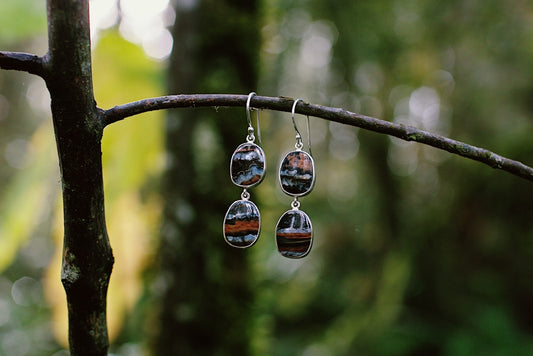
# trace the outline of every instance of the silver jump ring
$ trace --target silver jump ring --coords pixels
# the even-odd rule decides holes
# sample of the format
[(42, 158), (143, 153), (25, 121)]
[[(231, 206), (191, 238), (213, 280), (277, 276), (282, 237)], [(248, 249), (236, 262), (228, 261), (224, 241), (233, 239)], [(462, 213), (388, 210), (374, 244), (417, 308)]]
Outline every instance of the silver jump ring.
[(247, 142), (249, 143), (253, 143), (255, 140), (254, 130), (253, 127), (248, 127), (248, 133), (246, 139)]
[(300, 202), (299, 202), (297, 197), (295, 197), (291, 204), (292, 209), (294, 210), (298, 210), (300, 206)]

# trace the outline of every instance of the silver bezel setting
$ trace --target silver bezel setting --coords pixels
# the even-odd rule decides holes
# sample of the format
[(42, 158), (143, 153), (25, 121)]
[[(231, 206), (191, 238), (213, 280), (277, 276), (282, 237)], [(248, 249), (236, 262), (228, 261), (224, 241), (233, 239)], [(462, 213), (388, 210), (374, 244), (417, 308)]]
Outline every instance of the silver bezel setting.
[[(316, 178), (314, 159), (313, 158), (309, 153), (303, 150), (293, 150), (291, 151), (286, 153), (280, 163), (278, 171), (278, 181), (280, 185), (281, 189), (285, 194), (295, 197), (301, 197), (307, 195), (313, 190)], [(300, 153), (304, 153), (310, 158), (312, 165), (313, 173), (310, 188), (305, 192), (297, 194), (291, 193), (285, 190), (282, 183), (281, 178), (281, 172), (282, 166), (285, 160), (290, 154), (294, 153), (296, 152)]]
[[(230, 159), (229, 172), (230, 178), (233, 183), (234, 184), (239, 187), (244, 188), (250, 188), (255, 186), (261, 183), (263, 180), (266, 173), (267, 164), (266, 161), (266, 156), (263, 149), (260, 146), (253, 142), (247, 142), (240, 144), (234, 151)], [(239, 149), (246, 145), (252, 145), (256, 147), (259, 151), (262, 157), (263, 161), (263, 173), (258, 181), (252, 184), (248, 185), (237, 184), (233, 179), (232, 170), (233, 163), (235, 155)]]
[[(314, 232), (311, 219), (310, 218), (304, 211), (297, 209), (290, 209), (283, 213), (278, 220), (277, 225), (276, 223), (275, 233), (276, 247), (277, 249), (279, 254), (283, 257), (293, 259), (300, 259), (306, 257), (310, 252), (312, 248), (314, 239)], [(284, 216), (289, 213), (294, 211), (296, 210), (300, 212), (305, 215), (309, 224), (311, 232), (311, 240), (308, 248), (306, 252), (300, 256), (296, 257), (283, 255), (280, 251), (278, 243), (277, 232), (279, 224)]]
[[(223, 229), (223, 234), (225, 242), (232, 247), (237, 248), (245, 249), (250, 247), (254, 245), (257, 241), (259, 238), (261, 230), (261, 217), (260, 212), (256, 204), (251, 201), (247, 199), (241, 199), (233, 202), (228, 209), (224, 217), (222, 231)], [(227, 238), (225, 229), (226, 221), (228, 214), (228, 213), (235, 204), (239, 203), (241, 202), (246, 202), (252, 205), (257, 210), (258, 214), (259, 227), (257, 232), (257, 236), (253, 242), (249, 245), (245, 246), (240, 246), (232, 244)]]

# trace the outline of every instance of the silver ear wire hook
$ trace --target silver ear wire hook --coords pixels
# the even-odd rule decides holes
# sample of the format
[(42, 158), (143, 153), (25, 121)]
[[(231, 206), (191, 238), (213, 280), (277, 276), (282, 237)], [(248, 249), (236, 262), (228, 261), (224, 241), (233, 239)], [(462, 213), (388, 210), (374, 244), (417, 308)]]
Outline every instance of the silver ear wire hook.
[(297, 149), (301, 149), (303, 146), (301, 138), (301, 135), (297, 127), (295, 120), (295, 111), (298, 101), (302, 101), (302, 99), (299, 99), (299, 98), (294, 101), (291, 112), (292, 116), (292, 120), (294, 128), (296, 132), (296, 147)]
[(246, 104), (246, 111), (248, 126), (248, 130), (247, 141), (251, 143), (255, 141), (254, 129), (251, 122), (250, 113), (250, 106), (251, 98), (256, 94), (255, 92), (251, 92), (248, 96), (248, 98)]
[[(294, 101), (291, 112), (292, 116), (292, 120), (296, 133), (296, 142), (297, 140), (295, 147), (299, 150), (303, 148), (303, 145), (301, 136), (300, 132), (297, 127), (295, 120), (295, 111), (297, 104), (300, 101), (304, 102), (303, 101), (303, 100), (299, 98)], [(307, 117), (307, 122), (308, 142), (308, 146), (309, 152), (312, 156), (311, 149), (311, 145), (310, 126), (310, 122), (308, 114)]]
[[(247, 102), (246, 105), (246, 110), (248, 126), (248, 132), (247, 141), (249, 142), (253, 142), (255, 141), (254, 130), (253, 126), (252, 126), (250, 114), (251, 110), (250, 106), (251, 100), (252, 97), (256, 95), (256, 93), (255, 92), (251, 92), (248, 96)], [(261, 143), (260, 122), (259, 115), (259, 111), (257, 109), (257, 126), (258, 140), (260, 145), (263, 143)]]

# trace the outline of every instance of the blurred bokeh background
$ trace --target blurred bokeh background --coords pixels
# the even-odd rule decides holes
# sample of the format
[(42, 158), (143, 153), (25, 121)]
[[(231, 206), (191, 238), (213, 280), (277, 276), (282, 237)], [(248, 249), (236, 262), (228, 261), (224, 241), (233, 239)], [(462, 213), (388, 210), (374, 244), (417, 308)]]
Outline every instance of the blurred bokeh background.
[[(246, 115), (243, 107), (155, 112), (116, 123), (104, 131), (103, 149), (107, 223), (116, 260), (109, 291), (108, 314), (112, 355), (291, 355), (314, 356), (369, 355), (533, 355), (533, 221), (530, 213), (533, 189), (530, 182), (438, 150), (311, 117), (312, 148), (317, 174), (315, 190), (300, 202), (314, 224), (314, 246), (308, 258), (287, 261), (277, 253), (274, 238), (275, 224), (292, 201), (278, 187), (277, 170), (281, 156), (295, 146), (290, 114), (260, 111), (262, 139), (267, 158), (267, 177), (251, 193), (261, 212), (262, 230), (260, 239), (250, 250), (234, 250), (223, 242), (222, 223), (226, 209), (241, 193), (229, 179), (229, 159), (235, 147), (246, 139)], [(373, 1), (279, 0), (119, 0), (91, 0), (91, 7), (95, 96), (100, 107), (107, 108), (133, 100), (172, 93), (228, 93), (294, 97), (413, 126), (480, 146), (533, 165), (533, 3), (526, 1), (471, 0), (377, 0)], [(66, 306), (60, 279), (62, 224), (59, 174), (47, 90), (42, 80), (24, 73), (0, 71), (0, 355), (66, 355)], [(46, 53), (46, 5), (40, 0), (1, 0), (0, 5), (0, 50)], [(305, 117), (297, 117), (301, 130), (305, 130)]]

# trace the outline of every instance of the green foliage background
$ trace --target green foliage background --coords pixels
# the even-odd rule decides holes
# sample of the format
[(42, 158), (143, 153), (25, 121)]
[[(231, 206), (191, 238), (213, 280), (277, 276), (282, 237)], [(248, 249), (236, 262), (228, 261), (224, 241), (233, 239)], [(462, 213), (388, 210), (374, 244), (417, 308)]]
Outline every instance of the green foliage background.
[[(533, 195), (531, 184), (499, 171), (425, 147), (311, 118), (313, 152), (317, 168), (316, 190), (302, 200), (302, 207), (313, 220), (315, 242), (312, 253), (302, 261), (285, 260), (275, 252), (273, 226), (291, 201), (277, 187), (276, 172), (280, 156), (294, 146), (290, 115), (261, 111), (264, 148), (267, 155), (267, 179), (253, 192), (259, 196), (263, 227), (261, 239), (250, 252), (257, 299), (252, 301), (255, 319), (252, 344), (256, 355), (491, 355), (532, 354), (533, 350), (532, 277), (533, 237), (530, 208)], [(493, 0), (446, 1), (398, 0), (360, 1), (262, 1), (262, 45), (258, 94), (289, 96), (409, 124), (489, 149), (532, 165), (533, 31), (533, 6), (526, 1), (504, 2)], [(61, 237), (58, 200), (59, 180), (49, 113), (38, 91), (44, 89), (40, 80), (21, 73), (0, 72), (0, 270), (0, 355), (62, 355), (61, 334), (55, 338), (50, 330), (64, 322), (53, 302), (61, 298), (58, 265), (49, 265), (58, 246), (53, 237)], [(153, 263), (153, 248), (157, 245), (159, 211), (163, 197), (159, 193), (159, 176), (164, 167), (163, 130), (159, 114), (127, 120), (105, 130), (104, 153), (108, 223), (117, 263), (110, 289), (110, 322), (113, 326), (113, 353), (123, 355), (143, 354), (144, 330), (151, 328), (149, 291), (157, 285), (157, 276), (142, 275), (143, 267)], [(98, 104), (102, 107), (162, 94), (164, 63), (148, 59), (138, 46), (127, 42), (113, 28), (101, 36), (95, 48), (95, 87)], [(0, 2), (0, 48), (41, 53), (46, 39), (42, 1)], [(235, 114), (236, 129), (244, 127), (245, 114), (243, 109)]]

